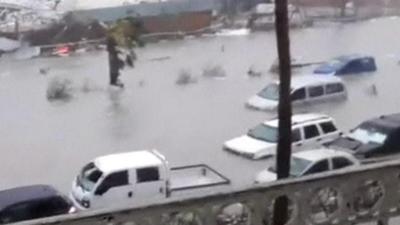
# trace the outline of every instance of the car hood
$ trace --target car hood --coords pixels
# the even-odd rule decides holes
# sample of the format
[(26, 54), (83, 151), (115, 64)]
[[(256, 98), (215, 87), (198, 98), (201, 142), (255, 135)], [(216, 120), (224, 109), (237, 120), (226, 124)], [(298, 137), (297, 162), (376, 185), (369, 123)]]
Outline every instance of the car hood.
[(374, 143), (366, 143), (366, 144), (354, 139), (347, 137), (340, 137), (333, 141), (329, 144), (329, 147), (342, 149), (349, 150), (354, 154), (360, 154), (372, 151), (381, 146), (381, 145)]
[(224, 146), (228, 148), (238, 152), (249, 153), (256, 153), (259, 151), (270, 148), (276, 148), (276, 144), (274, 143), (270, 143), (252, 138), (247, 135), (244, 135), (237, 138), (235, 138), (226, 142), (225, 142)]
[(276, 109), (278, 105), (278, 101), (271, 100), (264, 98), (261, 97), (257, 95), (253, 95), (247, 102), (247, 106), (249, 106), (249, 107), (261, 110), (274, 110)]
[(264, 170), (263, 170), (256, 175), (255, 178), (254, 182), (257, 183), (263, 183), (275, 181), (277, 180), (277, 174), (273, 172), (266, 169)]

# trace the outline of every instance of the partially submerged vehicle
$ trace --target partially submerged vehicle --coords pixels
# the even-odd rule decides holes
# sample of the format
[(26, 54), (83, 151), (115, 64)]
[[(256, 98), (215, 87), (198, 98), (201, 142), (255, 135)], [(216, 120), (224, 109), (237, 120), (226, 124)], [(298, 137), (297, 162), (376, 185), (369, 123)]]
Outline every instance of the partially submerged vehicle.
[(135, 206), (142, 204), (158, 203), (169, 198), (200, 195), (200, 191), (206, 192), (215, 191), (220, 186), (229, 184), (230, 180), (208, 166), (203, 164), (171, 168), (163, 155), (154, 149), (114, 154), (98, 157), (84, 166), (73, 182), (71, 196), (73, 202), (78, 209), (90, 209), (103, 208), (121, 205), (126, 205)]
[[(291, 158), (291, 167), (289, 172), (291, 177), (299, 177), (309, 175), (341, 169), (360, 165), (360, 163), (352, 154), (342, 151), (321, 148), (321, 149), (310, 150), (294, 153)], [(255, 178), (255, 183), (263, 183), (275, 181), (277, 180), (276, 166), (274, 165), (258, 173)]]
[[(319, 146), (340, 136), (340, 131), (338, 130), (334, 120), (329, 116), (321, 114), (297, 114), (292, 116), (292, 145), (293, 151), (298, 151), (314, 147)], [(278, 119), (272, 119), (264, 122), (249, 130), (247, 134), (238, 137), (225, 142), (223, 148), (226, 151), (252, 159), (258, 159), (275, 155), (277, 150), (278, 132)]]
[(390, 159), (393, 159), (394, 155), (400, 156), (400, 113), (397, 114), (385, 115), (367, 120), (363, 122), (353, 129), (347, 134), (340, 137), (327, 144), (327, 147), (335, 149), (346, 150), (360, 159), (371, 161)]
[(349, 55), (337, 57), (323, 64), (315, 69), (314, 72), (316, 74), (339, 75), (358, 74), (362, 73), (375, 72), (377, 68), (375, 60), (372, 56), (356, 55)]
[(48, 185), (34, 185), (30, 186), (19, 187), (6, 190), (0, 191), (0, 224), (5, 224), (48, 217), (53, 216), (71, 213), (75, 213), (75, 209), (70, 200), (55, 189)]
[[(291, 97), (293, 106), (309, 103), (315, 103), (334, 100), (342, 100), (347, 98), (347, 93), (344, 82), (340, 78), (333, 76), (302, 75), (300, 76), (293, 77), (291, 85)], [(257, 94), (249, 99), (245, 105), (249, 108), (259, 110), (276, 110), (279, 102), (279, 81), (276, 81), (269, 84)]]

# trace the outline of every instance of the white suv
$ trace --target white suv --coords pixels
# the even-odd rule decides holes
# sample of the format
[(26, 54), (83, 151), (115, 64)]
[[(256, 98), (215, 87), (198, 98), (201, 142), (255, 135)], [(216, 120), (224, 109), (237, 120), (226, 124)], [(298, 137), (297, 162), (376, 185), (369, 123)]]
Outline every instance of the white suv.
[[(292, 116), (292, 151), (296, 151), (318, 147), (340, 136), (341, 132), (338, 130), (334, 120), (329, 116), (321, 114), (298, 114)], [(260, 124), (252, 129), (249, 130), (247, 134), (228, 141), (224, 143), (223, 149), (233, 153), (253, 159), (258, 159), (274, 155), (276, 154), (278, 135), (278, 119), (273, 119)]]

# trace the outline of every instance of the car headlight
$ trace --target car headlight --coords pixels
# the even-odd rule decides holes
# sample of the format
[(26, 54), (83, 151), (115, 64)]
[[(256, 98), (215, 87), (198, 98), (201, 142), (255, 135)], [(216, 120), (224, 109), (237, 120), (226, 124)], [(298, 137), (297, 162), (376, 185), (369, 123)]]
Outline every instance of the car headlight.
[(82, 203), (82, 206), (86, 208), (90, 208), (90, 200), (84, 199), (83, 199), (81, 203)]
[(71, 207), (68, 212), (70, 214), (76, 213), (77, 211), (77, 209), (75, 207)]

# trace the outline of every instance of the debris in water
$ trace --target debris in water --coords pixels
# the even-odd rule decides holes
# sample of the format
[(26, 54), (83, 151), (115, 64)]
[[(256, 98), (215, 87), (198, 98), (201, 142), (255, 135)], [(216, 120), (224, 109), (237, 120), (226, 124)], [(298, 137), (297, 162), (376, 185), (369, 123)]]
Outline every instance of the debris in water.
[(204, 69), (203, 68), (203, 73), (202, 73), (204, 77), (217, 78), (222, 78), (226, 77), (226, 73), (224, 69), (219, 65), (215, 65), (213, 66), (209, 66)]
[(169, 56), (166, 56), (162, 57), (158, 57), (149, 59), (149, 61), (163, 61), (171, 59), (171, 57)]
[(260, 77), (262, 76), (262, 72), (256, 71), (254, 70), (252, 66), (251, 66), (248, 71), (247, 73), (249, 77)]
[(374, 84), (372, 84), (370, 88), (371, 92), (372, 95), (377, 96), (378, 95), (378, 91), (376, 85)]
[(143, 87), (145, 85), (145, 81), (144, 80), (140, 80), (138, 84), (139, 87)]
[(177, 79), (175, 83), (178, 85), (188, 85), (186, 84), (196, 83), (197, 81), (197, 79), (193, 77), (192, 76), (190, 72), (186, 70), (182, 70), (179, 74)]
[(39, 73), (42, 75), (47, 75), (50, 70), (50, 68), (46, 67), (48, 68), (41, 68), (39, 69)]
[(50, 81), (48, 85), (47, 92), (47, 98), (49, 101), (60, 100), (69, 100), (72, 96), (72, 81), (68, 79), (59, 77), (55, 77), (50, 80)]

